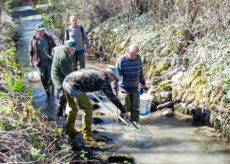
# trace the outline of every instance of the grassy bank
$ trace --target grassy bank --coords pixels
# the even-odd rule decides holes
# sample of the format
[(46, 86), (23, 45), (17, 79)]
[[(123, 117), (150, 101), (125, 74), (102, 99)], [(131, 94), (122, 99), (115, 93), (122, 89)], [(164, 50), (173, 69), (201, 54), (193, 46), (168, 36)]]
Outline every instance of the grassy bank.
[(28, 83), (22, 80), (28, 76), (23, 74), (23, 71), (19, 70), (19, 66), (16, 60), (17, 52), (15, 43), (13, 39), (17, 28), (9, 16), (3, 13), (3, 19), (0, 36), (1, 45), (0, 46), (1, 51), (0, 60), (1, 75), (0, 78), (0, 110), (1, 114), (0, 119), (0, 162), (3, 163), (29, 162), (46, 163), (58, 163), (71, 161), (73, 154), (71, 147), (68, 142), (68, 138), (62, 133), (62, 129), (58, 127), (56, 123), (48, 120), (46, 116), (42, 115), (39, 110), (34, 108), (32, 104), (32, 98), (30, 89), (28, 87)]

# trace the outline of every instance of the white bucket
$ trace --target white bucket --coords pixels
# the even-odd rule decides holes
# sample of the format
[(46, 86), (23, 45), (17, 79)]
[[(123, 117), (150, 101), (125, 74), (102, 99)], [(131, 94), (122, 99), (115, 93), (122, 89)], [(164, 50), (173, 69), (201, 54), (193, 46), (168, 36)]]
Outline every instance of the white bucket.
[(28, 73), (28, 78), (30, 82), (39, 82), (40, 80), (40, 73), (38, 72), (33, 71)]
[(150, 113), (150, 109), (153, 97), (150, 95), (146, 93), (142, 93), (144, 94), (140, 95), (140, 103), (139, 112), (141, 116), (145, 116), (149, 114)]

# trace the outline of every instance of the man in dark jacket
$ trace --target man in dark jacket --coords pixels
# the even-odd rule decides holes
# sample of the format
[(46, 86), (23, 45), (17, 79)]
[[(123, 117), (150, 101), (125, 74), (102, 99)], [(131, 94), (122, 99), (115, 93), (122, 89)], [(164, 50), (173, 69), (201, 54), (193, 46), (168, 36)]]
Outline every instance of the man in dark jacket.
[[(54, 87), (52, 83), (51, 76), (51, 68), (52, 58), (51, 54), (52, 50), (56, 45), (53, 39), (50, 35), (46, 34), (44, 25), (42, 24), (37, 24), (36, 27), (36, 36), (33, 36), (30, 42), (29, 52), (30, 60), (30, 67), (33, 68), (35, 67), (33, 66), (37, 66), (40, 72), (40, 77), (44, 88), (47, 94), (47, 96), (49, 100), (53, 100), (54, 98)], [(34, 58), (35, 65), (33, 64), (33, 60)]]
[(67, 118), (67, 129), (68, 133), (79, 133), (80, 131), (75, 129), (74, 126), (77, 114), (78, 109), (74, 98), (76, 98), (78, 105), (83, 111), (82, 121), (83, 137), (86, 140), (94, 139), (94, 136), (91, 130), (92, 114), (92, 106), (85, 92), (92, 92), (101, 90), (111, 101), (115, 105), (119, 108), (123, 117), (128, 117), (128, 114), (116, 96), (114, 95), (110, 84), (116, 80), (120, 80), (120, 77), (116, 67), (114, 66), (109, 66), (106, 71), (102, 71), (98, 69), (94, 68), (82, 69), (78, 71), (73, 72), (66, 76), (63, 83), (63, 87), (66, 93), (68, 103), (71, 109)]
[(69, 40), (65, 42), (65, 45), (62, 45), (54, 48), (52, 53), (53, 57), (53, 61), (51, 70), (51, 74), (52, 80), (56, 87), (58, 92), (59, 97), (58, 108), (58, 112), (57, 116), (61, 118), (64, 114), (64, 110), (66, 107), (66, 98), (65, 93), (62, 86), (63, 84), (64, 79), (67, 75), (73, 71), (72, 67), (72, 63), (71, 58), (77, 48), (76, 43), (73, 41)]

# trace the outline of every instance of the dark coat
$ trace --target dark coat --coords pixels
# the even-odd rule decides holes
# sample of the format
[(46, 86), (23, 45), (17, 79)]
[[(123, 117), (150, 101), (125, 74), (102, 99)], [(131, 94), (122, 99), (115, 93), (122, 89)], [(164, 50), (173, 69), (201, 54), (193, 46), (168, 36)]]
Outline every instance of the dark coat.
[[(37, 47), (36, 40), (36, 36), (33, 36), (30, 42), (29, 52), (30, 58), (33, 57), (34, 57), (35, 62), (35, 66), (37, 66), (41, 64), (41, 62)], [(49, 45), (49, 54), (51, 57), (52, 50), (56, 45), (51, 35), (49, 35), (45, 33), (44, 37), (46, 37), (48, 41)]]

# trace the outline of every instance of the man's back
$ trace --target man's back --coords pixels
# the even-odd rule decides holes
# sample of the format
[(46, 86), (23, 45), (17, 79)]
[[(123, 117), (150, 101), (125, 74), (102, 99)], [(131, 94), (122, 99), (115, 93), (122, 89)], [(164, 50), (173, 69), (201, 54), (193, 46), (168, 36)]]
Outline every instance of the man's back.
[(106, 86), (110, 85), (108, 81), (108, 76), (107, 78), (106, 72), (100, 70), (95, 68), (89, 68), (85, 69), (82, 69), (78, 71), (74, 72), (73, 72), (66, 77), (65, 82), (68, 83), (73, 88), (77, 90), (80, 90), (84, 92), (92, 92), (101, 90), (102, 87), (106, 85)]
[(53, 56), (53, 62), (51, 70), (51, 75), (53, 82), (56, 86), (62, 86), (63, 81), (66, 75), (67, 75), (72, 72), (72, 66), (70, 57), (68, 52), (65, 46), (54, 47), (52, 54)]
[(73, 72), (66, 76), (65, 80), (64, 78), (63, 86), (64, 90), (71, 96), (73, 97), (77, 96), (83, 92), (92, 92), (101, 90), (110, 100), (113, 103), (124, 113), (125, 111), (124, 107), (122, 106), (120, 102), (117, 98), (113, 93), (109, 80), (109, 77), (108, 77), (106, 72), (100, 70), (95, 68), (89, 68), (85, 69), (82, 69), (78, 71)]

